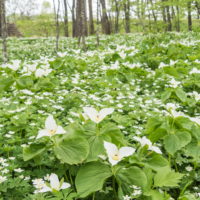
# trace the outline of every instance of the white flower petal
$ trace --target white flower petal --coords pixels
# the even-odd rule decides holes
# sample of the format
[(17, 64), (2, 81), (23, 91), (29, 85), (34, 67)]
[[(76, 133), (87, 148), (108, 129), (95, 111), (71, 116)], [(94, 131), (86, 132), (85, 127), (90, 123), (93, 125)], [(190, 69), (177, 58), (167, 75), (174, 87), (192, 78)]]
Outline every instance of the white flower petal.
[(109, 158), (109, 162), (110, 162), (112, 166), (116, 165), (117, 163), (121, 161), (122, 160), (113, 160), (110, 156)]
[(131, 155), (135, 152), (135, 149), (131, 147), (123, 147), (119, 149), (119, 155), (120, 159), (125, 158), (123, 157), (127, 157)]
[(46, 120), (45, 123), (45, 128), (49, 130), (56, 130), (57, 129), (57, 125), (55, 120), (54, 119), (52, 115), (49, 115)]
[(114, 109), (112, 108), (106, 108), (102, 109), (99, 113), (99, 117), (101, 121), (108, 115), (113, 113)]
[(40, 193), (49, 192), (53, 191), (52, 190), (52, 189), (45, 185), (44, 187), (43, 185), (43, 188), (39, 190)]
[(161, 150), (157, 147), (155, 146), (153, 146), (148, 149), (151, 150), (159, 154), (162, 154)]
[(97, 110), (91, 107), (84, 107), (83, 109), (86, 114), (87, 114), (90, 119), (96, 123), (97, 122), (97, 118), (98, 114), (99, 114)]
[(45, 129), (43, 129), (39, 131), (37, 136), (36, 139), (38, 139), (45, 136), (50, 136), (49, 131)]
[(65, 189), (70, 187), (71, 185), (68, 183), (64, 182), (61, 187), (60, 189)]
[(60, 126), (58, 126), (56, 132), (56, 134), (63, 134), (67, 132)]
[(50, 182), (51, 188), (55, 189), (55, 190), (59, 191), (60, 187), (60, 183), (57, 175), (53, 173), (50, 175)]
[(104, 141), (104, 147), (106, 150), (108, 157), (111, 157), (115, 155), (116, 154), (118, 154), (118, 149), (116, 145), (112, 143)]

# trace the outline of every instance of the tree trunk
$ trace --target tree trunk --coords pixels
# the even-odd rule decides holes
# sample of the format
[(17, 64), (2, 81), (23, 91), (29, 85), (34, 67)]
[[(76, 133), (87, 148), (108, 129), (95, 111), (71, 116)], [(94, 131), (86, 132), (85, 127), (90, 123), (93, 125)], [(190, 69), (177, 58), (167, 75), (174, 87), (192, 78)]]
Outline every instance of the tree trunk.
[(2, 39), (2, 48), (3, 62), (7, 62), (8, 61), (7, 50), (7, 34), (6, 19), (5, 3), (5, 0), (0, 0), (0, 19), (1, 23), (0, 26), (0, 31)]
[(119, 31), (119, 16), (120, 12), (119, 3), (117, 0), (113, 0), (115, 1), (115, 33), (118, 33)]
[(96, 35), (97, 42), (97, 46), (99, 46), (100, 42), (99, 35), (100, 30), (98, 29), (100, 29), (99, 26), (99, 21), (100, 15), (99, 17), (100, 13), (99, 14), (100, 10), (100, 4), (99, 0), (97, 0), (97, 22)]
[(176, 7), (177, 17), (176, 24), (176, 28), (177, 32), (180, 32), (180, 9), (178, 5)]
[(154, 4), (152, 0), (150, 0), (151, 5), (152, 9), (152, 14), (156, 28), (157, 28), (157, 32), (158, 31), (157, 20), (157, 16), (154, 9)]
[(167, 28), (168, 31), (172, 31), (172, 24), (171, 20), (170, 7), (168, 6), (166, 6), (167, 16), (167, 25), (168, 23)]
[(76, 37), (76, 24), (75, 11), (76, 0), (73, 0), (72, 9), (72, 36), (75, 37)]
[(107, 13), (105, 0), (100, 0), (102, 7), (102, 27), (103, 33), (107, 34), (111, 34), (111, 28), (110, 21), (109, 21)]
[(84, 0), (84, 7), (85, 5), (84, 12), (84, 21), (85, 19), (84, 26), (85, 32), (85, 36), (88, 36), (88, 29), (87, 16), (87, 0)]
[(197, 19), (200, 19), (200, 3), (196, 1), (195, 3), (197, 10)]
[[(166, 10), (166, 6), (162, 5), (162, 13), (163, 21), (165, 25), (164, 29), (165, 27), (165, 31), (167, 31), (167, 19)], [(162, 2), (163, 4), (165, 0), (162, 0)]]
[(86, 23), (85, 25), (86, 19), (85, 21), (86, 17), (86, 0), (77, 0), (76, 5), (76, 34), (78, 37), (78, 43), (80, 47), (81, 45), (83, 49), (86, 50), (85, 38), (86, 34)]
[(68, 18), (68, 11), (67, 4), (67, 0), (63, 0), (64, 2), (64, 33), (65, 37), (69, 37), (69, 33)]
[(188, 8), (188, 30), (191, 31), (192, 31), (192, 21), (191, 8), (191, 2), (188, 2), (187, 6)]
[(58, 52), (59, 46), (59, 42), (60, 32), (59, 19), (60, 5), (60, 0), (58, 0), (58, 6), (56, 11), (56, 7), (55, 0), (53, 0), (54, 10), (55, 19), (56, 27), (56, 50), (55, 48), (56, 52)]
[(95, 33), (94, 28), (93, 13), (93, 9), (92, 0), (88, 0), (89, 14), (89, 31), (90, 35), (93, 35)]
[(124, 7), (125, 21), (125, 29), (126, 33), (130, 33), (130, 0), (126, 0), (126, 2), (124, 2)]

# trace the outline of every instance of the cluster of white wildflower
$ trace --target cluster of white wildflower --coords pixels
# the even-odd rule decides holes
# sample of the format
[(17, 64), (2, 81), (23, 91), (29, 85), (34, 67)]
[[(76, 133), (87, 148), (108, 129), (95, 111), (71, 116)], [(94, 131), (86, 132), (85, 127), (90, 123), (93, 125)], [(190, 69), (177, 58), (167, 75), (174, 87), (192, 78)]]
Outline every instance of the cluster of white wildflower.
[[(35, 179), (32, 181), (34, 186), (36, 189), (34, 193), (40, 193), (51, 192), (60, 191), (60, 190), (69, 188), (71, 185), (68, 183), (62, 181), (64, 180), (59, 181), (58, 176), (56, 174), (52, 173), (51, 175), (47, 176), (42, 179), (41, 178), (39, 179)], [(46, 182), (45, 180), (49, 181), (50, 182)]]

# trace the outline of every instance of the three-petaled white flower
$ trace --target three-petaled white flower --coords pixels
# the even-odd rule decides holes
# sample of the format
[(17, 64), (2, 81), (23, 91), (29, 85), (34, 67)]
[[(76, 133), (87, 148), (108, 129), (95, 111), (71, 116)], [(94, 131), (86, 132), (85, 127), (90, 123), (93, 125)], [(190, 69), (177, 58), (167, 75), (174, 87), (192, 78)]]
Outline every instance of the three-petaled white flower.
[(99, 111), (99, 112), (95, 109), (91, 107), (84, 107), (83, 109), (85, 113), (90, 119), (96, 123), (100, 123), (106, 116), (112, 113), (113, 113), (114, 109), (112, 108), (105, 108)]
[(146, 144), (148, 146), (148, 150), (154, 151), (155, 152), (159, 154), (162, 154), (161, 150), (157, 147), (152, 145), (152, 142), (144, 136), (141, 138), (136, 136), (132, 137), (137, 141), (140, 142), (140, 143), (143, 148)]
[(104, 147), (106, 150), (108, 156), (109, 162), (112, 164), (110, 165), (115, 165), (119, 162), (125, 157), (127, 157), (131, 155), (135, 152), (135, 149), (131, 147), (123, 147), (119, 149), (118, 149), (116, 145), (112, 143), (104, 141)]
[(60, 191), (60, 190), (69, 188), (71, 185), (68, 183), (60, 181), (62, 182), (60, 182), (57, 175), (53, 173), (52, 173), (49, 178), (50, 182), (51, 183), (47, 185), (43, 180), (39, 185), (35, 183), (36, 184), (34, 184), (37, 189), (37, 192), (41, 193), (48, 192)]
[(40, 130), (38, 134), (37, 139), (45, 136), (51, 137), (57, 134), (63, 134), (67, 132), (62, 128), (63, 127), (57, 125), (55, 120), (54, 119), (52, 115), (49, 115), (46, 120), (45, 123), (45, 129)]

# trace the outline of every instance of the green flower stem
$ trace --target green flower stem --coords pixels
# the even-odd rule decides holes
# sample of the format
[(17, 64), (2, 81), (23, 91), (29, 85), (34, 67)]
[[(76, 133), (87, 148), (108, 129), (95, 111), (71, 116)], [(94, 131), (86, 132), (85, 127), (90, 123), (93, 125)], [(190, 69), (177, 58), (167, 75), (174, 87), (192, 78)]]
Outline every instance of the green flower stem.
[(96, 125), (96, 135), (99, 136), (100, 134), (100, 127), (99, 123), (97, 124)]
[(112, 179), (112, 184), (114, 196), (115, 200), (118, 200), (118, 197), (116, 189), (116, 181), (114, 175)]
[(95, 200), (95, 191), (93, 194), (92, 200)]

